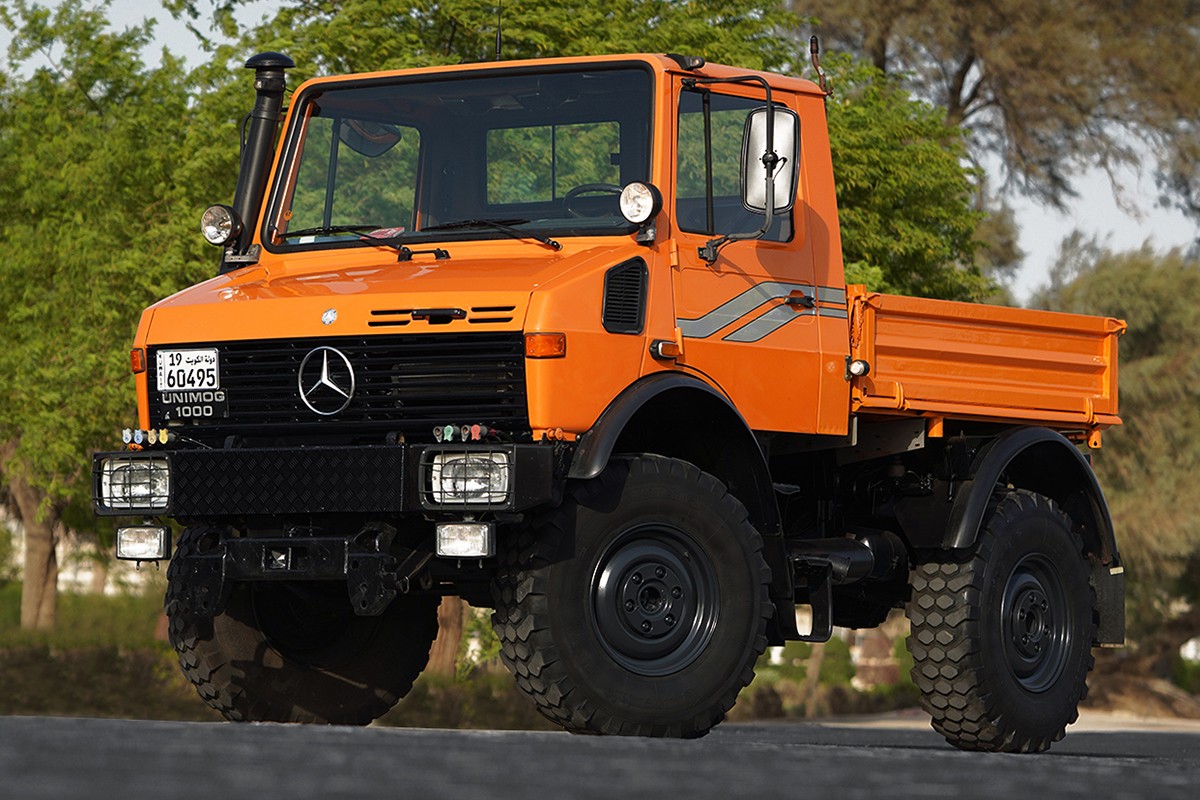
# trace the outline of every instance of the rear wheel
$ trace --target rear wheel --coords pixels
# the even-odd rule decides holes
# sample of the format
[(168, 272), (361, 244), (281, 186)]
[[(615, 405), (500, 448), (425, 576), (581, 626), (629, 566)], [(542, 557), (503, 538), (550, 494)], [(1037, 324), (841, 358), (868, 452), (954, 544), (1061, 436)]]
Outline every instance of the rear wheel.
[(719, 722), (753, 674), (753, 664), (766, 645), (765, 626), (773, 608), (766, 597), (770, 572), (763, 559), (761, 537), (748, 521), (746, 509), (716, 479), (684, 461), (646, 456), (614, 462), (599, 478), (574, 486), (564, 504), (508, 545), (495, 587), (493, 623), (502, 644), (501, 657), (544, 716), (573, 732), (683, 737), (701, 736)]
[[(166, 609), (169, 620), (169, 639), (177, 652), (183, 671), (207, 704), (230, 720), (325, 723), (330, 724), (365, 724), (387, 712), (410, 688), (428, 661), (429, 650), (437, 631), (437, 597), (400, 595), (380, 617), (355, 616), (343, 582), (272, 582), (235, 584), (222, 614), (212, 617), (187, 614), (175, 599), (179, 587), (175, 560), (169, 569)], [(176, 558), (203, 551), (217, 542), (219, 530), (205, 526), (188, 528), (181, 537)]]
[(922, 706), (931, 714), (933, 727), (960, 749), (1008, 752), (1041, 752), (1063, 737), (1067, 726), (1077, 719), (1077, 705), (1086, 695), (1086, 676), (1093, 663), (1091, 648), (1096, 629), (1097, 609), (1080, 543), (1064, 513), (1049, 498), (1024, 491), (1012, 491), (994, 504), (973, 553), (958, 560), (952, 557), (919, 565), (911, 574), (912, 594), (907, 610), (912, 627), (908, 645), (914, 659), (912, 676), (922, 693)]

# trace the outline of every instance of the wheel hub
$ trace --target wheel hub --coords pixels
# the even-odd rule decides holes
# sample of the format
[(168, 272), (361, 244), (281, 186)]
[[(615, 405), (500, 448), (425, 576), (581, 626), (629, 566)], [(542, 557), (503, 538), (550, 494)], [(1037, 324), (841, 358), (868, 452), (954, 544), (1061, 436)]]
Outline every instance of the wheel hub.
[(717, 621), (717, 595), (715, 570), (681, 530), (660, 526), (639, 526), (618, 539), (601, 560), (593, 582), (593, 609), (597, 632), (604, 647), (619, 664), (638, 674), (652, 676), (671, 674), (693, 662), (707, 645)]
[(1030, 692), (1042, 692), (1052, 686), (1062, 672), (1070, 649), (1070, 640), (1073, 634), (1064, 589), (1052, 564), (1040, 557), (1028, 557), (1015, 567), (1006, 586), (1002, 611), (1005, 647), (1009, 667), (1020, 685)]
[(628, 630), (649, 639), (657, 639), (669, 633), (677, 624), (680, 618), (685, 618), (694, 602), (684, 587), (692, 588), (686, 576), (681, 576), (668, 564), (651, 558), (625, 571), (625, 575), (618, 579), (621, 590), (623, 621)]

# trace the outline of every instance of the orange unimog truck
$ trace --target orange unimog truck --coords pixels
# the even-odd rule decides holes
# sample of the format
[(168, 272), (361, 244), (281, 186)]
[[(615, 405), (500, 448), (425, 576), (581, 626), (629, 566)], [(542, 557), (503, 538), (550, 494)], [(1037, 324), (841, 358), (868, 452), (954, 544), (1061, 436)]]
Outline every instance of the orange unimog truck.
[[(724, 718), (768, 645), (829, 639), (833, 626), (872, 628), (903, 606), (912, 624), (913, 675), (937, 730), (961, 749), (1040, 752), (1062, 736), (1084, 694), (1094, 646), (1123, 642), (1123, 575), (1112, 523), (1089, 461), (1105, 427), (1116, 424), (1119, 320), (882, 295), (845, 284), (823, 88), (806, 80), (715, 65), (693, 56), (633, 55), (476, 64), (314, 79), (300, 85), (281, 114), (288, 57), (268, 52), (250, 59), (258, 99), (250, 116), (234, 202), (204, 212), (203, 235), (223, 248), (220, 273), (145, 310), (132, 353), (140, 417), (123, 450), (94, 457), (96, 512), (146, 521), (119, 527), (118, 556), (141, 561), (170, 559), (166, 603), (171, 643), (203, 700), (230, 719), (367, 724), (405, 695), (426, 664), (443, 595), (491, 608), (505, 663), (542, 714), (572, 732), (699, 737)], [(183, 526), (172, 555), (170, 519)]]

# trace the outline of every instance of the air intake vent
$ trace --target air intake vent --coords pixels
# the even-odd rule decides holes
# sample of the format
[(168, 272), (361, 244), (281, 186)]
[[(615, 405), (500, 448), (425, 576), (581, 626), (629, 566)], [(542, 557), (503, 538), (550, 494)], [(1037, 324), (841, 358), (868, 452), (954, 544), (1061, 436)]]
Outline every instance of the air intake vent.
[(510, 323), (514, 317), (515, 306), (503, 306), (471, 307), (469, 316), (465, 310), (453, 308), (441, 309), (379, 309), (370, 311), (370, 319), (367, 323), (369, 327), (405, 327), (415, 320), (435, 325), (446, 324), (465, 318), (471, 325), (502, 324)]
[(648, 274), (646, 262), (640, 258), (634, 258), (611, 268), (605, 275), (604, 299), (602, 316), (604, 328), (610, 333), (633, 334), (641, 334), (644, 324), (646, 292)]

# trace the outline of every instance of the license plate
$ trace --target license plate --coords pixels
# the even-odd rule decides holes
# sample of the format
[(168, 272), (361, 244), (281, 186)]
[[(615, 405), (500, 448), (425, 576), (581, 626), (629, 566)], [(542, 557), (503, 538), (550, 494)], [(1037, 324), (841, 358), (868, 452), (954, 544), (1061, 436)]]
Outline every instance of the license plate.
[(162, 350), (157, 352), (157, 387), (160, 392), (182, 392), (200, 390), (215, 390), (220, 388), (219, 357), (217, 348), (204, 348), (206, 349)]

